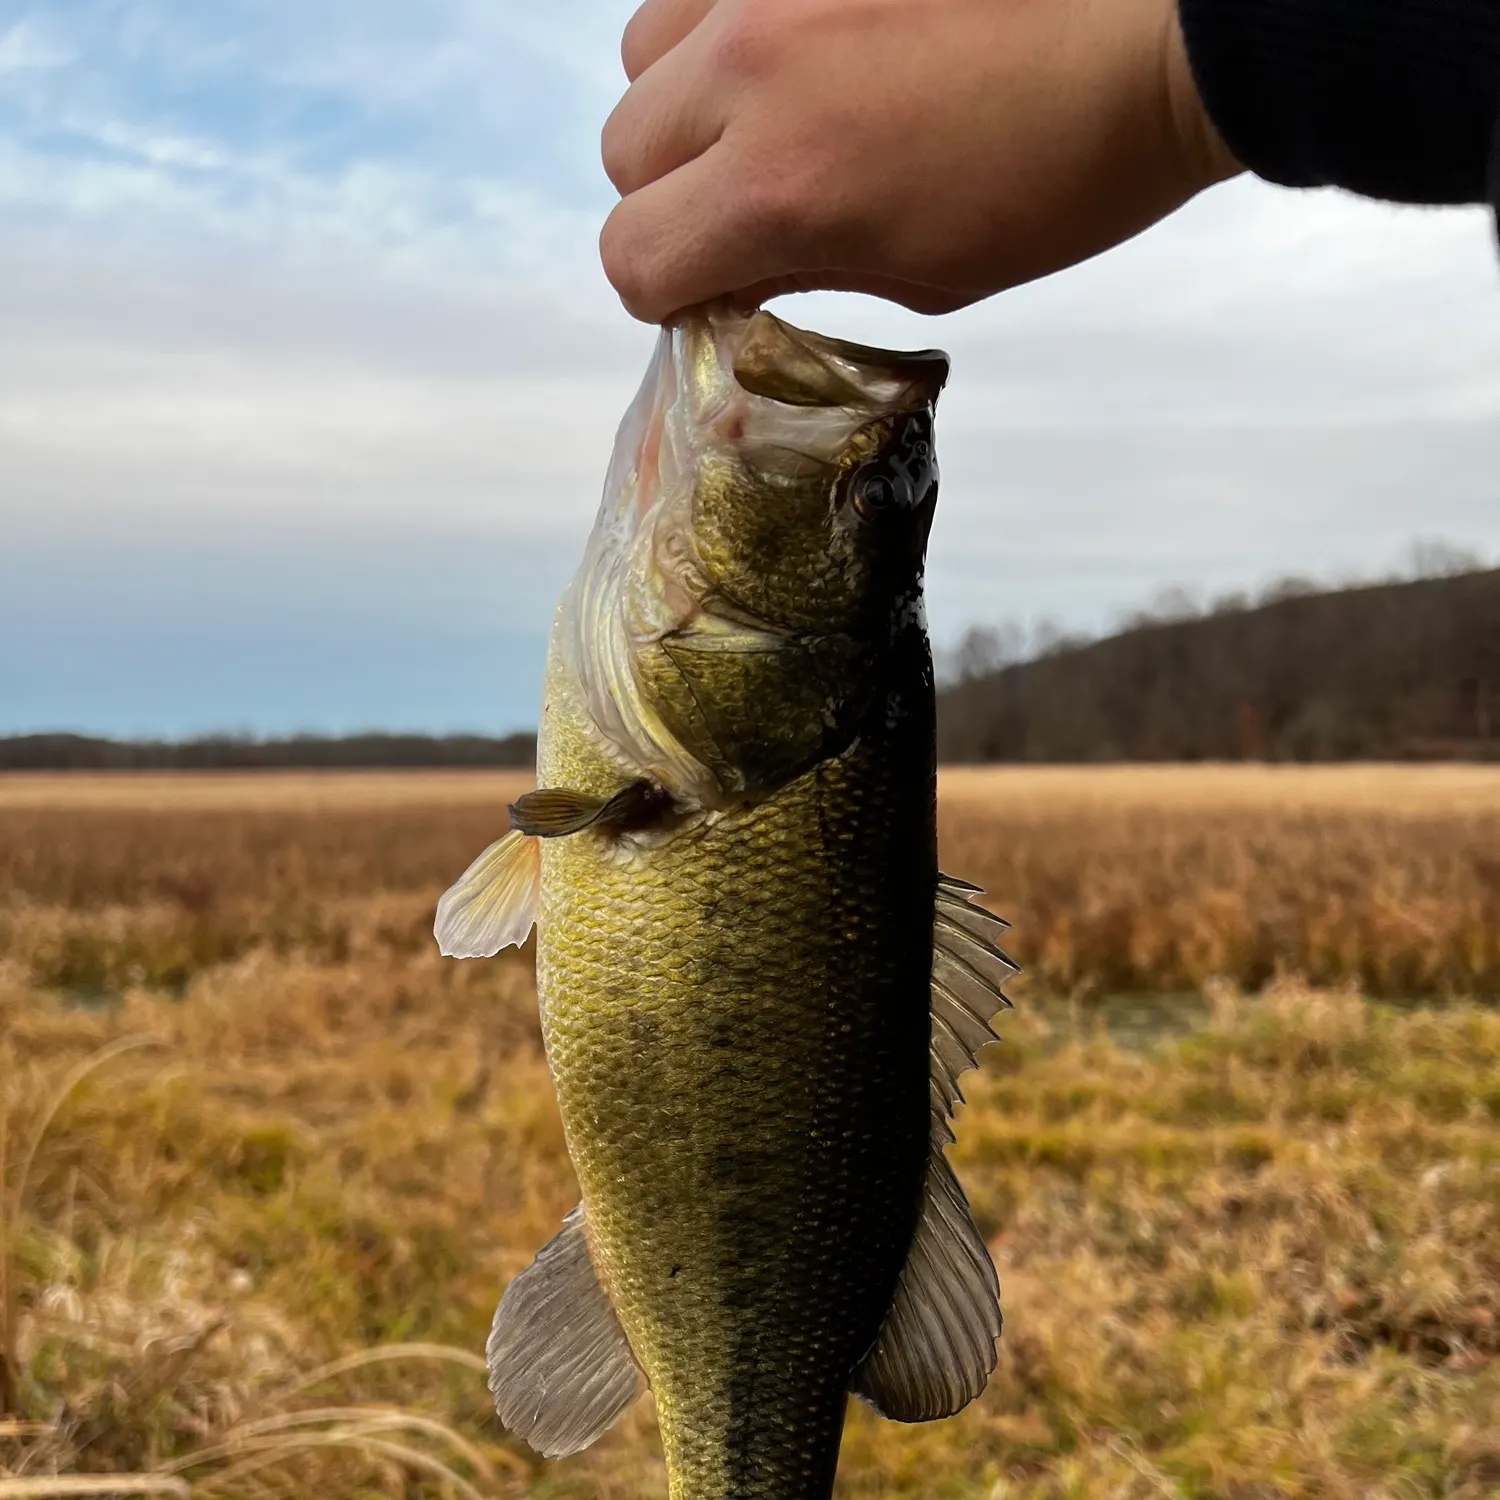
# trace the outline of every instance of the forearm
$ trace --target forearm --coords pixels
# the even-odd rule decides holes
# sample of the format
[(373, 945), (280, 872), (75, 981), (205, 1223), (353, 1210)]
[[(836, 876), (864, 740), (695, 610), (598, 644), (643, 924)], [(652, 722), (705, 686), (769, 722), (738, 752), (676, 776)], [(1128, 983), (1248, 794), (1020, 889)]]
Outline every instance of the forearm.
[(1337, 185), (1368, 196), (1414, 203), (1500, 203), (1500, 0), (1178, 0), (1189, 58), (1206, 106), (1231, 152), (1250, 169), (1270, 181), (1292, 186)]

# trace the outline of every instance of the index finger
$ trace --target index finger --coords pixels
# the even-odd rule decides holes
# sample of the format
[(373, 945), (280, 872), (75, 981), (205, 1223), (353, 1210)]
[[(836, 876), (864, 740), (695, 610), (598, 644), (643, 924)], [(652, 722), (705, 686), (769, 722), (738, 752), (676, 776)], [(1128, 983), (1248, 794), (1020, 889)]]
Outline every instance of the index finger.
[(735, 177), (732, 150), (721, 141), (699, 156), (625, 197), (607, 218), (600, 240), (604, 269), (630, 314), (645, 322), (663, 322), (679, 310), (784, 275), (797, 268), (784, 243), (767, 233), (747, 195), (730, 186)]
[(675, 47), (698, 26), (713, 8), (716, 0), (645, 0), (627, 24), (622, 38), (621, 57), (627, 77), (632, 83), (653, 64)]

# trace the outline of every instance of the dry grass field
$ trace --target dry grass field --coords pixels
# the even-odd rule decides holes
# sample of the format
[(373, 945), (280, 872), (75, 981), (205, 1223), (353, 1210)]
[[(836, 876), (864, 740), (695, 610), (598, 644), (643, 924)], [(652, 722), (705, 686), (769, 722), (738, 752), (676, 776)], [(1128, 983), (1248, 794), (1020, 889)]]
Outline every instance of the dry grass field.
[[(956, 1158), (1000, 1267), (1008, 1317), (999, 1370), (984, 1398), (952, 1422), (906, 1429), (851, 1412), (840, 1493), (853, 1497), (1460, 1497), (1500, 1494), (1500, 1011), (1500, 771), (1168, 769), (950, 773), (943, 786), (945, 867), (987, 885), (1029, 970), (960, 1120)], [(508, 1440), (488, 1417), (478, 1356), (495, 1298), (575, 1200), (536, 1030), (528, 954), (462, 966), (438, 959), (428, 933), (435, 897), (500, 826), (514, 777), (9, 778), (0, 791), (0, 1496), (83, 1494), (261, 1497), (659, 1496), (665, 1493), (648, 1399), (586, 1456), (549, 1466)], [(1112, 1023), (1142, 1005), (1168, 1023), (1149, 1041)]]

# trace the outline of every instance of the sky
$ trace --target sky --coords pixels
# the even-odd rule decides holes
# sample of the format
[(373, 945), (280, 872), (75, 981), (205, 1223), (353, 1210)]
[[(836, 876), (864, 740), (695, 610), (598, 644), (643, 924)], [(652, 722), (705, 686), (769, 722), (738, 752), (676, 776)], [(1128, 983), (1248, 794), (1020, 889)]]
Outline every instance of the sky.
[[(597, 266), (596, 232), (614, 196), (598, 165), (597, 132), (622, 87), (616, 48), (629, 3), (446, 0), (0, 0), (0, 734), (55, 728), (124, 735), (396, 729), (505, 731), (534, 724), (549, 617), (590, 527), (616, 426), (644, 369), (653, 336), (621, 311)], [(1439, 538), (1500, 562), (1500, 262), (1484, 211), (1404, 209), (1241, 181), (1216, 189), (1139, 239), (1091, 263), (941, 320), (846, 296), (785, 299), (776, 311), (822, 331), (892, 345), (947, 347), (955, 364), (938, 425), (944, 484), (929, 573), (929, 614), (940, 647), (975, 622), (1099, 632), (1173, 585), (1207, 597), (1295, 573), (1332, 581), (1389, 574), (1420, 538)]]

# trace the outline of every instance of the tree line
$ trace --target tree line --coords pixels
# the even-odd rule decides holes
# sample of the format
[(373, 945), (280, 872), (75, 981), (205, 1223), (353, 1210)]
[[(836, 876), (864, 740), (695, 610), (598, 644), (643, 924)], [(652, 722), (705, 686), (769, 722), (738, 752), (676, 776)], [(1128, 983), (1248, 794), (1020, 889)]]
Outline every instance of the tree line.
[[(1500, 761), (1500, 569), (1462, 571), (1448, 556), (1426, 564), (1437, 575), (1323, 592), (1305, 579), (1281, 579), (1254, 602), (1231, 595), (1203, 614), (1174, 590), (1107, 639), (1083, 641), (1044, 627), (1028, 641), (1018, 629), (975, 628), (946, 656), (938, 700), (939, 756), (948, 763), (1251, 760), (1471, 759)], [(223, 734), (182, 741), (123, 741), (69, 734), (36, 734), (0, 739), (0, 772), (504, 768), (534, 766), (534, 734), (436, 736), (371, 732), (339, 737), (304, 735), (273, 739)]]
[(1500, 569), (1319, 592), (1299, 580), (1282, 581), (1257, 604), (1231, 598), (1207, 616), (1189, 617), (1186, 607), (1136, 618), (1115, 636), (1088, 643), (1056, 638), (1021, 660), (1014, 632), (974, 630), (953, 654), (939, 698), (939, 754), (947, 762), (998, 761), (1468, 759), (1500, 760)]
[(365, 733), (340, 737), (301, 735), (280, 739), (259, 739), (246, 736), (214, 736), (182, 741), (122, 741), (68, 734), (37, 734), (0, 739), (0, 771), (175, 771), (502, 768), (530, 767), (535, 763), (536, 739), (530, 732), (498, 737), (474, 735), (429, 736), (416, 734)]

